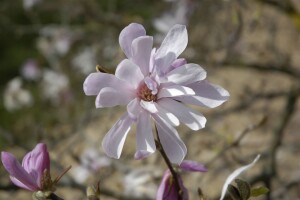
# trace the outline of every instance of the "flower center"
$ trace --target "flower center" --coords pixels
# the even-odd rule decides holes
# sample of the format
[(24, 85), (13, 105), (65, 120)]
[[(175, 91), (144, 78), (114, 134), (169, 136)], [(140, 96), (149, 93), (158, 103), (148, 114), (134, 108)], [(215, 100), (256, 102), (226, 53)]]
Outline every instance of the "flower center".
[(156, 101), (157, 99), (157, 83), (150, 78), (148, 77), (146, 77), (143, 82), (139, 86), (137, 94), (139, 98), (145, 101)]

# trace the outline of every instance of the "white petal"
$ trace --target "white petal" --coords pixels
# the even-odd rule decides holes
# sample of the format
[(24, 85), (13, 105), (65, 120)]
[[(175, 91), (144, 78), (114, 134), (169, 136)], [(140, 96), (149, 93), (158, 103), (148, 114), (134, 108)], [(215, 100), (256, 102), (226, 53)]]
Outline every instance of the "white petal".
[(140, 102), (141, 107), (150, 112), (151, 113), (157, 113), (158, 111), (156, 106), (154, 102), (150, 102), (142, 100)]
[(142, 159), (146, 157), (155, 152), (156, 148), (152, 131), (150, 114), (146, 112), (143, 112), (138, 119), (137, 125), (136, 142), (136, 146), (137, 150), (135, 154), (135, 159)]
[(195, 92), (191, 88), (183, 86), (177, 85), (168, 85), (170, 86), (165, 86), (160, 89), (157, 98), (158, 96), (158, 99), (165, 97), (173, 97), (182, 96), (191, 95), (195, 95)]
[(222, 193), (220, 199), (221, 200), (223, 200), (225, 196), (228, 186), (233, 180), (243, 172), (254, 166), (255, 163), (259, 160), (260, 156), (261, 155), (257, 155), (253, 162), (249, 164), (244, 166), (237, 169), (232, 173), (229, 175), (224, 184), (222, 189)]
[(185, 85), (199, 81), (204, 80), (206, 77), (206, 71), (198, 65), (196, 64), (185, 64), (169, 72), (166, 76), (167, 80), (170, 82), (172, 82), (178, 84)]
[(136, 98), (134, 99), (130, 102), (129, 103), (127, 106), (127, 110), (129, 117), (135, 121), (136, 121), (138, 117), (141, 110), (140, 101), (140, 100)]
[(179, 164), (182, 162), (186, 154), (187, 150), (186, 146), (180, 138), (175, 128), (174, 128), (167, 123), (158, 116), (156, 114), (152, 114), (153, 118), (155, 119), (159, 136), (160, 142), (161, 142), (165, 152), (172, 163)]
[(130, 118), (126, 112), (120, 119), (109, 131), (105, 136), (102, 142), (102, 146), (104, 150), (107, 155), (114, 158), (119, 159), (124, 145), (125, 140), (133, 122)]
[(184, 103), (197, 105), (205, 107), (212, 108), (216, 107), (227, 101), (229, 98), (229, 92), (223, 88), (217, 85), (212, 84), (207, 81), (204, 81), (206, 80), (191, 84), (187, 85), (194, 90), (196, 94), (195, 96), (191, 96), (177, 97), (173, 99), (175, 99), (184, 102)]
[(176, 58), (183, 52), (187, 45), (188, 41), (188, 36), (186, 28), (184, 25), (181, 25), (177, 24), (171, 28), (167, 35), (163, 41), (160, 47), (157, 51), (157, 58), (161, 58), (164, 57), (170, 52), (174, 53), (176, 56)]
[(115, 75), (105, 73), (97, 72), (95, 73), (91, 73), (85, 80), (83, 86), (84, 91), (86, 95), (98, 95), (98, 94), (102, 88), (106, 87), (110, 87), (117, 88), (122, 87), (122, 89), (126, 90), (130, 88), (130, 85), (114, 76)]
[(171, 124), (173, 126), (177, 126), (179, 125), (179, 121), (177, 117), (170, 112), (166, 110), (162, 107), (157, 104), (158, 103), (153, 102), (149, 102), (141, 101), (142, 104), (141, 104), (143, 108), (151, 113), (155, 113), (156, 114), (160, 117), (166, 121), (166, 123)]
[(144, 75), (145, 76), (149, 75), (149, 70), (150, 57), (153, 45), (153, 37), (149, 36), (143, 36), (136, 38), (132, 43), (132, 61), (139, 66), (141, 71)]
[(127, 105), (134, 97), (134, 93), (126, 90), (117, 90), (113, 88), (109, 87), (106, 87), (101, 90), (96, 99), (95, 105), (96, 103), (96, 108), (108, 107), (112, 107), (118, 105)]
[(141, 36), (145, 36), (146, 34), (146, 32), (143, 26), (139, 24), (135, 23), (131, 23), (121, 31), (119, 38), (119, 42), (122, 49), (125, 54), (128, 58), (131, 58), (132, 56), (132, 44), (133, 40)]
[(170, 65), (176, 60), (176, 56), (175, 53), (171, 52), (170, 52), (163, 56), (164, 57), (155, 58), (155, 66), (156, 71), (160, 77), (164, 77), (165, 75), (169, 70), (172, 66)]
[(137, 88), (139, 84), (144, 78), (144, 76), (141, 71), (139, 67), (131, 61), (127, 59), (124, 59), (118, 66), (115, 73), (115, 76), (120, 79), (125, 81), (131, 85), (134, 87), (132, 88)]
[(178, 118), (180, 122), (182, 122), (186, 125), (193, 130), (198, 130), (205, 127), (206, 122), (206, 118), (200, 113), (184, 105), (183, 104), (169, 98), (161, 98), (157, 103), (164, 108), (172, 113)]

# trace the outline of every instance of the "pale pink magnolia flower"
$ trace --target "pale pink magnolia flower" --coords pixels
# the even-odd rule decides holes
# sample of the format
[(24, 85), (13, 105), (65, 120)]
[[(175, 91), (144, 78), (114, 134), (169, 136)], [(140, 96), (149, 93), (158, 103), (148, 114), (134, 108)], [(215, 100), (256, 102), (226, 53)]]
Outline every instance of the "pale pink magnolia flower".
[(42, 178), (46, 169), (50, 173), (50, 160), (46, 145), (42, 143), (38, 143), (32, 151), (26, 154), (22, 161), (22, 165), (18, 162), (14, 155), (10, 153), (6, 152), (1, 152), (1, 158), (4, 168), (9, 172), (11, 181), (17, 186), (27, 190), (34, 191), (42, 190)]
[[(178, 188), (172, 175), (170, 171), (166, 170), (163, 177), (162, 181), (158, 189), (157, 193), (156, 200), (174, 200), (179, 199), (179, 191), (183, 192), (183, 196), (182, 199), (184, 200), (188, 200), (189, 198), (188, 194), (188, 190), (184, 187), (183, 182), (180, 176), (181, 175), (178, 175), (179, 185), (180, 188)], [(185, 160), (180, 164), (179, 168), (185, 171), (196, 172), (206, 172), (207, 170), (203, 164), (193, 161), (189, 160)]]
[(186, 146), (180, 138), (174, 126), (178, 126), (182, 122), (193, 130), (199, 130), (205, 126), (206, 120), (202, 114), (182, 104), (187, 103), (212, 108), (220, 105), (228, 99), (229, 94), (226, 90), (219, 86), (211, 84), (205, 80), (206, 76), (206, 71), (196, 64), (187, 64), (185, 59), (177, 59), (187, 46), (188, 38), (186, 27), (182, 25), (176, 25), (170, 30), (159, 48), (153, 48), (153, 37), (147, 36), (144, 28), (141, 24), (132, 23), (123, 29), (119, 37), (120, 46), (126, 55), (128, 59), (124, 59), (117, 67), (115, 75), (99, 72), (90, 74), (86, 79), (84, 83), (84, 91), (86, 95), (97, 95), (96, 102), (96, 108), (111, 107), (118, 105), (127, 105), (127, 111), (105, 136), (102, 143), (104, 150), (108, 156), (116, 158), (120, 157), (126, 137), (132, 125), (136, 123), (137, 127), (136, 140), (136, 150), (135, 159), (142, 159), (155, 152), (156, 148), (152, 131), (151, 118), (155, 121), (160, 141), (168, 157), (172, 163), (181, 163), (185, 156), (187, 151)]

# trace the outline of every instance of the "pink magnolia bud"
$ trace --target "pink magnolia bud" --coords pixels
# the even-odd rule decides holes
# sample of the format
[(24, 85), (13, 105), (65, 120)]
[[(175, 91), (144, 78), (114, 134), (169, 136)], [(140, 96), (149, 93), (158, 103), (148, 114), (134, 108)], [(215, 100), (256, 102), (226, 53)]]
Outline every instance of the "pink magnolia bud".
[(32, 151), (26, 154), (22, 161), (22, 165), (16, 160), (15, 156), (10, 153), (6, 152), (1, 152), (1, 159), (4, 166), (10, 175), (10, 179), (16, 186), (32, 191), (44, 190), (42, 182), (43, 181), (45, 172), (50, 172), (50, 160), (49, 155), (46, 144), (42, 143), (38, 143)]

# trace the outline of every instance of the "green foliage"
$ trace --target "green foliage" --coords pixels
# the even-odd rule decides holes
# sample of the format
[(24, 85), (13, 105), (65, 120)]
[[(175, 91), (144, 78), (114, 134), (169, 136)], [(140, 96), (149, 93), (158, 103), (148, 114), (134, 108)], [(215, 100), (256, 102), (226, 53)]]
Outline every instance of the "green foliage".
[(249, 183), (240, 179), (235, 179), (235, 185), (230, 184), (228, 187), (227, 192), (227, 196), (224, 198), (227, 200), (248, 200), (252, 197), (257, 197), (265, 194), (269, 191), (266, 187), (262, 187), (251, 189), (251, 187)]
[(251, 195), (252, 197), (256, 197), (264, 195), (269, 192), (269, 189), (265, 187), (261, 186), (261, 187), (251, 189)]

